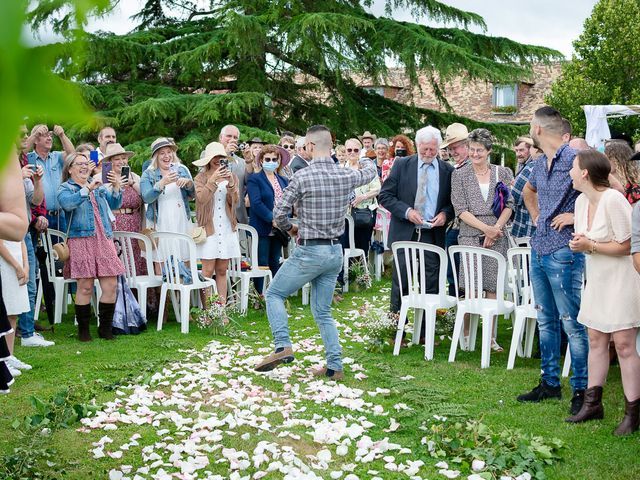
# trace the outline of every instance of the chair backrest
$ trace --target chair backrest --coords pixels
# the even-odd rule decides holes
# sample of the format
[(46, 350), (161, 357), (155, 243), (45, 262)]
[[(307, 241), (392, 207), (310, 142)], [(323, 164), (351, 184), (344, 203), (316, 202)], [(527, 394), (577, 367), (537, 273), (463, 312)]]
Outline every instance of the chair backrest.
[(458, 273), (455, 268), (454, 255), (459, 253), (460, 257), (459, 267), (464, 273), (464, 292), (465, 300), (471, 300), (482, 299), (484, 290), (483, 281), (483, 272), (482, 259), (492, 259), (496, 261), (498, 265), (498, 269), (496, 285), (496, 297), (500, 309), (504, 303), (504, 297), (506, 274), (506, 260), (501, 254), (492, 250), (479, 247), (465, 246), (451, 246), (449, 249), (449, 254), (454, 272), (454, 277), (457, 297), (460, 298), (460, 293)]
[(168, 232), (154, 232), (150, 234), (151, 241), (156, 247), (156, 251), (158, 256), (161, 260), (164, 278), (163, 281), (171, 286), (181, 285), (185, 284), (180, 274), (181, 270), (184, 271), (185, 265), (176, 254), (187, 248), (189, 253), (189, 266), (185, 268), (190, 272), (193, 284), (199, 283), (196, 254), (196, 244), (190, 235)]
[(348, 231), (348, 246), (347, 248), (351, 249), (355, 249), (355, 241), (354, 232), (355, 226), (354, 221), (352, 216), (348, 214), (345, 215), (346, 227)]
[(527, 247), (516, 247), (509, 249), (507, 254), (508, 262), (508, 271), (509, 283), (514, 296), (514, 301), (517, 306), (534, 305), (534, 298), (530, 272), (531, 260), (531, 248)]
[[(429, 253), (438, 255), (439, 259), (438, 286), (438, 294), (443, 300), (446, 295), (447, 259), (446, 252), (440, 247), (433, 245), (410, 241), (399, 241), (393, 243), (392, 248), (396, 271), (398, 276), (400, 291), (404, 291), (403, 285), (408, 285), (406, 291), (415, 294), (426, 294), (427, 279), (425, 266), (427, 262), (432, 261), (429, 257)], [(404, 272), (400, 267), (400, 259), (404, 260), (405, 268)]]
[(531, 237), (514, 237), (510, 235), (508, 237), (509, 242), (509, 246), (512, 248), (521, 247), (530, 247), (530, 243)]
[(241, 249), (241, 257), (230, 259), (229, 266), (229, 270), (236, 273), (241, 272), (241, 262), (243, 257), (248, 259), (252, 271), (259, 270), (258, 253), (258, 234), (255, 228), (246, 224), (237, 224), (238, 236), (243, 239), (240, 243)]
[[(125, 270), (125, 275), (127, 279), (134, 278), (143, 273), (136, 270), (134, 251), (133, 246), (142, 242), (145, 244), (144, 252), (152, 252), (152, 243), (148, 236), (140, 233), (121, 231), (113, 231), (114, 242), (117, 242), (117, 249)], [(146, 262), (147, 274), (154, 275), (154, 270), (151, 253), (143, 256)]]
[(54, 229), (49, 228), (40, 234), (44, 249), (47, 255), (46, 264), (49, 278), (52, 279), (56, 276), (55, 262), (58, 258), (56, 253), (53, 249), (54, 244), (66, 241), (67, 237), (64, 232)]

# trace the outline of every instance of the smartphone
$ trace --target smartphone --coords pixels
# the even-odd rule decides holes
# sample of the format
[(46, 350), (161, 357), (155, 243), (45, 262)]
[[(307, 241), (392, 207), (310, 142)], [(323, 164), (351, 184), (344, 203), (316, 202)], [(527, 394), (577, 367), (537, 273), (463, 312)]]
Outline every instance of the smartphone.
[(433, 223), (429, 222), (425, 222), (420, 225), (417, 227), (424, 229), (429, 229), (433, 228)]
[(121, 172), (121, 177), (125, 180), (127, 180), (129, 178), (130, 174), (130, 166), (126, 165), (122, 167)]
[(170, 167), (170, 171), (172, 172), (179, 173), (179, 170), (177, 165), (175, 164), (171, 164)]
[(223, 159), (221, 160), (220, 161), (220, 166), (224, 168), (229, 168), (229, 160), (227, 159)]
[(395, 156), (398, 157), (403, 157), (407, 156), (407, 152), (408, 153), (406, 149), (395, 149)]
[(89, 160), (94, 163), (95, 166), (97, 166), (99, 162), (99, 154), (97, 150), (91, 150), (89, 154)]
[(105, 184), (109, 182), (108, 177), (108, 173), (112, 171), (112, 162), (103, 162), (102, 169), (102, 183)]

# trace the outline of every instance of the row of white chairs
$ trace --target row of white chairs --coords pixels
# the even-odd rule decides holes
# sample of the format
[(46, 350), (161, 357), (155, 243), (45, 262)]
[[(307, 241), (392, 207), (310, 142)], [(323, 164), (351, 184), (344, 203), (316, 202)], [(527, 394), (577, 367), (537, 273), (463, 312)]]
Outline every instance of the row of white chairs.
[[(449, 248), (449, 256), (454, 270), (456, 298), (446, 294), (446, 275), (448, 263), (447, 254), (439, 246), (407, 241), (393, 243), (392, 248), (396, 269), (400, 273), (400, 258), (404, 260), (406, 267), (399, 279), (401, 291), (409, 292), (402, 296), (401, 308), (393, 353), (398, 356), (404, 333), (408, 312), (412, 307), (414, 314), (412, 343), (417, 345), (423, 322), (425, 331), (425, 360), (432, 360), (435, 340), (436, 310), (457, 307), (456, 316), (448, 361), (454, 362), (458, 346), (474, 351), (479, 320), (482, 319), (481, 368), (489, 368), (493, 327), (498, 316), (513, 317), (513, 331), (507, 366), (508, 370), (514, 367), (516, 355), (531, 357), (537, 313), (531, 284), (530, 269), (531, 251), (529, 247), (515, 247), (508, 250), (508, 278), (506, 259), (499, 253), (485, 248), (465, 246), (453, 246)], [(494, 260), (498, 265), (496, 299), (484, 298), (482, 260)], [(439, 259), (438, 294), (426, 293), (427, 278), (425, 269), (426, 255), (436, 255)], [(464, 345), (463, 336), (465, 313), (470, 315), (468, 345)], [(567, 348), (562, 376), (568, 376), (570, 367), (570, 356)], [(458, 270), (464, 271), (464, 286), (458, 285)], [(460, 256), (459, 268), (453, 261), (455, 254)], [(522, 349), (523, 334), (526, 343)]]

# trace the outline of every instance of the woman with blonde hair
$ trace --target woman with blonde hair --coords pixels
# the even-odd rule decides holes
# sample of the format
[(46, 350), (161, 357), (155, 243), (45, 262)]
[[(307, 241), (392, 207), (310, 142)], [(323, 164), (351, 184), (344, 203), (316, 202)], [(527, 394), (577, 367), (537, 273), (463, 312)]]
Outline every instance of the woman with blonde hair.
[(635, 154), (625, 141), (617, 141), (613, 140), (606, 144), (604, 153), (609, 160), (611, 165), (611, 174), (619, 181), (623, 188), (625, 197), (631, 205), (635, 204), (640, 198), (640, 155)]

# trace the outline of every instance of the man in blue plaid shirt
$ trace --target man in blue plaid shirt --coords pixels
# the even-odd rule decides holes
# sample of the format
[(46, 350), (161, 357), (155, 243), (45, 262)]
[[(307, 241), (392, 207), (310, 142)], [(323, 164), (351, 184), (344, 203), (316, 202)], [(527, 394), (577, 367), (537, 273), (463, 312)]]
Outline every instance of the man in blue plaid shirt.
[(532, 221), (529, 213), (524, 203), (523, 190), (532, 172), (535, 162), (530, 155), (530, 148), (534, 142), (528, 137), (518, 137), (514, 143), (514, 149), (518, 163), (517, 167), (516, 176), (511, 190), (514, 202), (514, 214), (511, 233), (514, 238), (531, 237), (535, 230), (535, 226)]
[[(273, 214), (274, 225), (293, 236), (298, 235), (297, 247), (279, 270), (267, 290), (266, 297), (267, 314), (274, 338), (275, 352), (267, 356), (254, 368), (258, 371), (268, 371), (283, 363), (289, 363), (294, 360), (285, 301), (292, 293), (311, 281), (311, 308), (325, 347), (326, 357), (326, 367), (314, 371), (313, 375), (339, 381), (344, 377), (341, 359), (341, 350), (336, 325), (331, 313), (331, 305), (337, 277), (343, 266), (343, 252), (339, 238), (344, 231), (345, 217), (353, 190), (372, 181), (377, 175), (376, 165), (366, 157), (360, 159), (360, 169), (345, 169), (336, 164), (331, 156), (332, 140), (331, 133), (326, 127), (319, 125), (308, 129), (305, 139), (305, 149), (313, 157), (310, 165), (294, 174), (280, 201), (276, 203)], [(293, 225), (289, 217), (295, 204), (299, 225)]]

